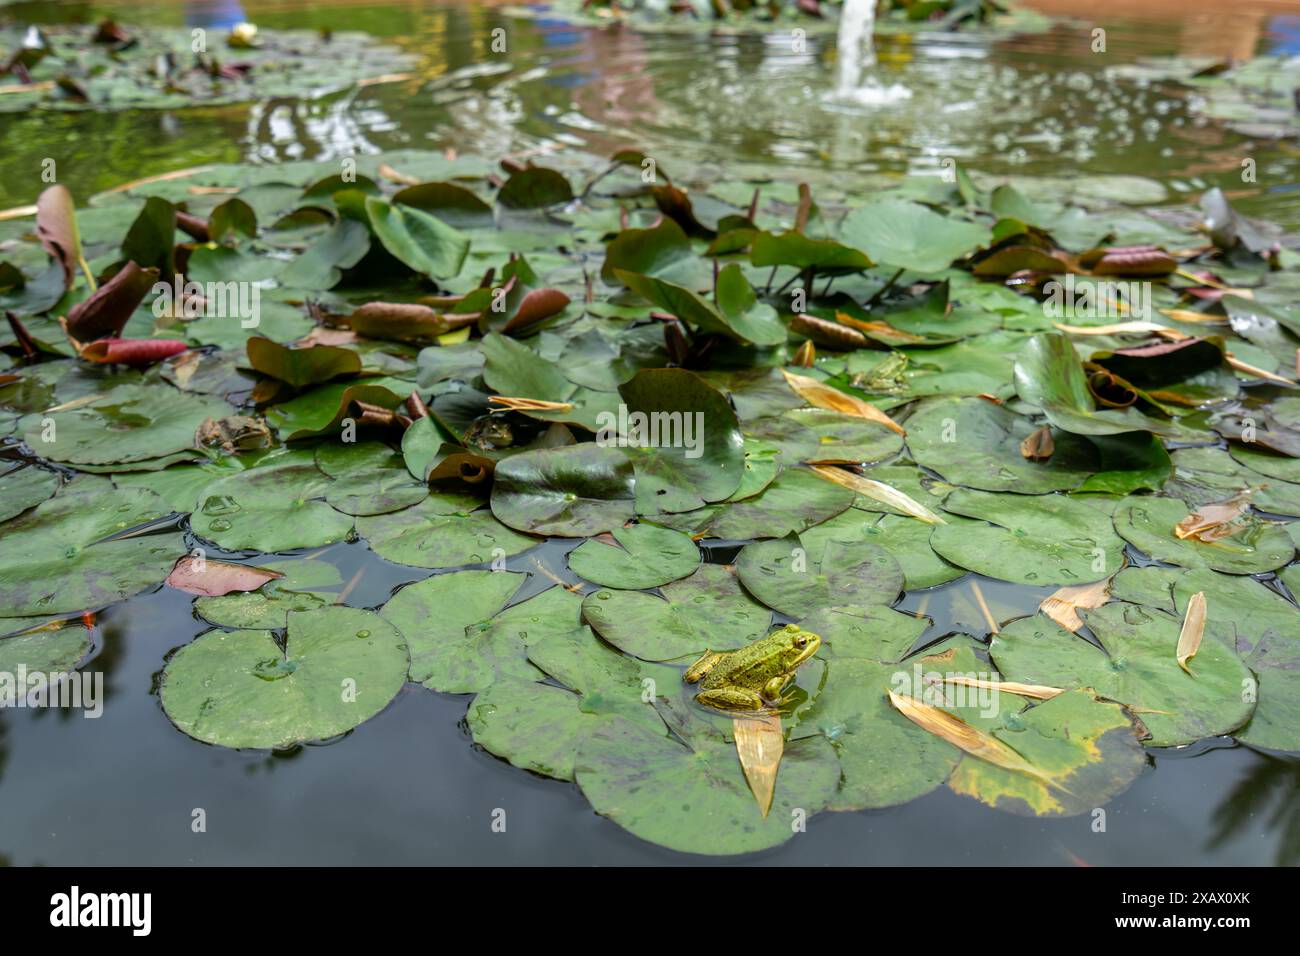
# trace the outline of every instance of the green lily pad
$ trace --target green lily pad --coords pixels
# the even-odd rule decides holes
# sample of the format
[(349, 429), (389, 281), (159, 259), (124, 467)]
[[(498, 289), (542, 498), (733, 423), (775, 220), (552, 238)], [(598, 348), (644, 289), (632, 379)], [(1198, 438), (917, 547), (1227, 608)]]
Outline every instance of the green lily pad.
[(906, 421), (908, 447), (917, 462), (952, 483), (986, 491), (1040, 494), (1074, 488), (1098, 470), (1098, 450), (1086, 439), (1059, 430), (1053, 435), (1055, 450), (1047, 461), (1030, 461), (1021, 453), (1021, 445), (1039, 426), (1003, 407), (978, 398), (938, 399), (925, 402)]
[(879, 265), (927, 274), (941, 273), (957, 260), (992, 240), (987, 227), (947, 218), (918, 203), (901, 200), (881, 200), (856, 209), (846, 217), (841, 227), (843, 238), (850, 244), (862, 249)]
[(691, 574), (698, 567), (700, 559), (698, 547), (689, 536), (673, 530), (643, 523), (613, 530), (617, 546), (590, 539), (568, 554), (569, 567), (580, 576), (599, 585), (615, 588), (636, 590), (658, 587)]
[(1248, 516), (1243, 520), (1239, 531), (1207, 543), (1194, 538), (1178, 539), (1173, 530), (1191, 511), (1183, 501), (1174, 498), (1131, 496), (1121, 501), (1115, 510), (1114, 523), (1118, 533), (1140, 551), (1159, 561), (1190, 568), (1208, 568), (1234, 574), (1255, 574), (1276, 569), (1290, 562), (1295, 553), (1295, 547), (1285, 531), (1278, 525)]
[(1114, 532), (1109, 514), (1098, 504), (1057, 495), (1029, 497), (958, 489), (943, 502), (945, 511), (989, 522), (985, 525), (967, 522), (936, 526), (930, 538), (932, 547), (942, 557), (955, 565), (1001, 580), (1030, 585), (1056, 585), (1079, 584), (1107, 578), (1120, 568), (1123, 557), (1123, 542)]
[(326, 561), (298, 559), (257, 564), (263, 569), (279, 572), (285, 576), (268, 581), (255, 591), (197, 598), (194, 603), (195, 611), (206, 620), (220, 627), (250, 629), (278, 629), (286, 626), (286, 617), (288, 613), (317, 609), (334, 603), (336, 593), (343, 588), (343, 582), (338, 568)]
[(412, 480), (402, 455), (378, 441), (320, 445), (316, 451), (315, 462), (318, 469), (333, 480), (326, 486), (325, 499), (329, 505), (347, 515), (368, 516), (398, 511), (419, 503), (430, 493), (425, 482)]
[(195, 639), (172, 657), (163, 672), (160, 694), (163, 709), (179, 729), (198, 740), (231, 748), (283, 748), (307, 741), (327, 739), (351, 730), (386, 707), (405, 683), (408, 660), (407, 648), (397, 629), (372, 611), (336, 606), (289, 614), (284, 649), (268, 631), (209, 632)]
[(216, 479), (199, 492), (191, 519), (191, 528), (198, 535), (228, 550), (284, 551), (295, 548), (317, 547), (345, 540), (352, 528), (352, 519), (336, 511), (320, 499), (326, 492), (330, 480), (317, 469), (310, 452), (293, 452), (272, 459), (252, 469)]
[(1067, 688), (1086, 687), (1107, 698), (1129, 706), (1151, 733), (1151, 746), (1176, 746), (1235, 731), (1248, 721), (1256, 705), (1242, 693), (1254, 684), (1250, 673), (1238, 655), (1208, 633), (1189, 664), (1190, 673), (1180, 668), (1175, 657), (1182, 621), (1163, 612), (1117, 601), (1080, 613), (1097, 638), (1101, 647), (1069, 632), (1041, 614), (1013, 622), (993, 637), (990, 653), (1000, 672), (1008, 680)]
[(469, 511), (478, 501), (461, 494), (442, 495), (434, 493), (417, 505), (398, 512), (356, 519), (356, 530), (376, 554), (394, 563), (436, 569), (478, 564), (519, 554), (537, 545), (540, 539), (518, 533), (499, 522), (489, 511)]
[(207, 417), (222, 417), (231, 413), (230, 405), (221, 400), (178, 391), (167, 386), (128, 383), (113, 387), (94, 400), (60, 411), (30, 415), (19, 420), (17, 428), (29, 446), (44, 458), (71, 464), (99, 465), (142, 461), (193, 448), (196, 429)]
[(755, 419), (746, 423), (745, 434), (776, 446), (787, 462), (848, 462), (857, 463), (878, 461), (890, 457), (902, 449), (903, 439), (898, 433), (878, 423), (826, 409), (809, 408), (790, 410), (780, 415)]
[(93, 646), (88, 629), (79, 624), (72, 624), (50, 631), (41, 631), (0, 639), (0, 676), (0, 706), (11, 707), (20, 696), (25, 696), (31, 686), (18, 684), (18, 674), (24, 671), (29, 675), (42, 674), (48, 679), (50, 675), (72, 672), (90, 652)]
[(500, 679), (472, 700), (466, 719), (476, 743), (519, 767), (559, 779), (572, 780), (577, 752), (588, 735), (612, 718), (629, 720), (663, 735), (667, 731), (654, 707), (652, 690), (659, 681), (677, 681), (676, 669), (645, 664), (622, 655), (602, 644), (587, 628), (549, 635), (529, 648), (530, 658), (565, 686)]
[(786, 743), (771, 809), (766, 818), (761, 815), (742, 772), (735, 746), (704, 720), (663, 703), (660, 710), (676, 736), (670, 738), (624, 718), (605, 722), (583, 741), (575, 763), (574, 778), (594, 809), (636, 836), (678, 851), (717, 855), (749, 852), (777, 846), (794, 836), (793, 822), (815, 814), (832, 797), (839, 779), (839, 765), (827, 740), (818, 736)]
[(641, 370), (618, 390), (627, 406), (626, 423), (610, 415), (596, 441), (625, 448), (636, 472), (636, 508), (640, 515), (691, 511), (711, 502), (725, 500), (737, 490), (743, 475), (743, 442), (737, 417), (724, 396), (693, 373), (683, 369)]
[(818, 477), (806, 469), (786, 468), (759, 495), (726, 505), (717, 516), (706, 522), (709, 537), (736, 540), (779, 538), (791, 533), (799, 533), (842, 512), (852, 505), (855, 495), (849, 490)]
[(0, 522), (5, 521), (49, 499), (59, 487), (60, 479), (56, 472), (33, 466), (24, 466), (20, 463), (0, 465)]
[(168, 514), (171, 509), (156, 495), (144, 489), (122, 489), (106, 491), (64, 492), (3, 525), (4, 547), (0, 549), (0, 617), (40, 615), (99, 609), (161, 584), (185, 549), (179, 532), (174, 531), (108, 540), (104, 539)]
[(735, 650), (768, 632), (772, 613), (743, 592), (735, 576), (723, 566), (704, 564), (691, 576), (664, 586), (660, 596), (638, 591), (597, 590), (587, 595), (582, 604), (583, 619), (608, 643), (646, 661), (668, 661), (702, 653), (706, 650)]
[(748, 592), (773, 609), (799, 619), (831, 605), (889, 605), (903, 590), (903, 573), (896, 560), (882, 548), (864, 541), (819, 540), (805, 536), (790, 535), (785, 538), (753, 543), (742, 549), (736, 561), (737, 575)]
[(1148, 431), (1163, 435), (1176, 434), (1169, 424), (1142, 413), (1134, 407), (1098, 409), (1089, 389), (1081, 361), (1069, 339), (1062, 333), (1041, 333), (1030, 338), (1019, 354), (1014, 369), (1016, 388), (1021, 398), (1042, 410), (1052, 424), (1068, 432), (1084, 435), (1110, 435), (1134, 431)]
[(634, 516), (634, 479), (632, 462), (621, 449), (585, 444), (553, 449), (542, 449), (515, 454), (496, 467), (491, 499), (492, 512), (503, 524), (520, 531), (568, 537), (583, 537), (620, 528)]
[(380, 612), (404, 634), (412, 651), (410, 678), (438, 691), (449, 693), (478, 693), (498, 680), (533, 681), (544, 676), (528, 659), (528, 646), (551, 633), (571, 631), (579, 626), (579, 599), (560, 588), (552, 588), (501, 613), (525, 577), (515, 572), (464, 571), (434, 576), (401, 589)]
[(393, 203), (369, 196), (365, 201), (365, 210), (375, 235), (389, 253), (418, 273), (437, 279), (450, 279), (459, 273), (470, 247), (469, 238), (424, 210)]
[(1026, 816), (1074, 816), (1092, 811), (1128, 788), (1148, 763), (1131, 718), (1119, 704), (1099, 700), (1086, 690), (1068, 692), (1020, 711), (1003, 712), (998, 723), (983, 729), (1014, 750), (1041, 776), (1010, 770), (969, 755), (964, 758), (947, 781), (955, 793), (968, 795), (995, 808)]
[(907, 655), (928, 627), (928, 619), (880, 605), (820, 607), (799, 621), (801, 627), (819, 635), (823, 640), (821, 656), (835, 660), (863, 658), (878, 662), (890, 662), (900, 660)]

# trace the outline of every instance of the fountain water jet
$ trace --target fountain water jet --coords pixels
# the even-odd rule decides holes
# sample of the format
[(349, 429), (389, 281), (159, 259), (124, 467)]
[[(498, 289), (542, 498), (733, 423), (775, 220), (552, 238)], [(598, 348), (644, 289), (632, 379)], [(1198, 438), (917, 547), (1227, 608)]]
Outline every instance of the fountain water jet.
[(836, 99), (845, 99), (868, 105), (883, 105), (910, 98), (911, 90), (899, 84), (884, 86), (872, 79), (862, 84), (863, 68), (874, 68), (876, 61), (874, 47), (874, 23), (877, 0), (846, 0), (842, 7), (837, 38), (837, 48), (839, 68), (839, 79), (834, 95)]

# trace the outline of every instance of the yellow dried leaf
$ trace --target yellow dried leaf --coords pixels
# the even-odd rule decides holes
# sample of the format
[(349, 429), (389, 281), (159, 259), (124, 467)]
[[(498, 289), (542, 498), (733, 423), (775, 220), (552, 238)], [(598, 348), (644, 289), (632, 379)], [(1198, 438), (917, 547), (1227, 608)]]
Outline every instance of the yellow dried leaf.
[(394, 183), (402, 185), (415, 185), (420, 184), (421, 180), (417, 177), (402, 172), (385, 163), (381, 163), (378, 168), (378, 173), (384, 178)]
[(1050, 699), (1064, 692), (1064, 689), (1041, 685), (1037, 685), (1003, 681), (991, 681), (957, 675), (944, 678), (943, 682), (949, 684), (1001, 691), (1035, 699)]
[(816, 352), (814, 343), (809, 339), (804, 342), (796, 352), (790, 363), (798, 367), (810, 368), (815, 364)]
[(1205, 592), (1197, 592), (1189, 600), (1176, 651), (1177, 662), (1184, 671), (1190, 674), (1187, 662), (1196, 655), (1203, 638), (1207, 611)]
[(1077, 613), (1080, 608), (1090, 609), (1098, 607), (1108, 602), (1110, 578), (1091, 584), (1062, 587), (1041, 602), (1039, 610), (1061, 626), (1075, 634), (1083, 627), (1083, 622)]
[(775, 715), (738, 717), (733, 719), (735, 745), (746, 779), (764, 818), (768, 815), (773, 799), (777, 774), (782, 757), (784, 743), (780, 717)]
[(883, 425), (900, 434), (905, 435), (905, 430), (887, 415), (869, 403), (831, 387), (811, 377), (795, 374), (782, 369), (782, 373), (790, 387), (802, 398), (813, 406), (872, 421)]
[(863, 477), (838, 467), (819, 465), (814, 465), (810, 467), (814, 473), (823, 478), (871, 499), (890, 506), (908, 515), (931, 524), (947, 524), (944, 519), (904, 493), (881, 482)]
[(891, 703), (901, 714), (921, 728), (949, 742), (966, 753), (1006, 770), (1022, 773), (1049, 786), (1069, 792), (1051, 777), (1032, 765), (1011, 747), (984, 731), (976, 728), (948, 712), (910, 697), (899, 695), (889, 689), (888, 694)]
[(1178, 523), (1174, 530), (1175, 536), (1181, 540), (1190, 538), (1207, 543), (1231, 535), (1236, 529), (1233, 525), (1249, 507), (1250, 491), (1224, 501), (1211, 503), (1200, 507)]

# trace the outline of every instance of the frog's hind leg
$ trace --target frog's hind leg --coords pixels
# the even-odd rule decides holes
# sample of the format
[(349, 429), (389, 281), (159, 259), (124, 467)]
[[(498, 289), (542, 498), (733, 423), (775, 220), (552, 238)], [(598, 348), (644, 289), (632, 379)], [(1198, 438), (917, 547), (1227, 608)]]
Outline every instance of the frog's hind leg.
[(695, 698), (698, 703), (721, 711), (751, 713), (766, 710), (766, 703), (759, 694), (743, 688), (732, 687), (704, 690), (697, 694)]
[(716, 664), (724, 655), (720, 653), (706, 650), (702, 656), (687, 668), (683, 675), (683, 680), (688, 683), (695, 683), (702, 679)]

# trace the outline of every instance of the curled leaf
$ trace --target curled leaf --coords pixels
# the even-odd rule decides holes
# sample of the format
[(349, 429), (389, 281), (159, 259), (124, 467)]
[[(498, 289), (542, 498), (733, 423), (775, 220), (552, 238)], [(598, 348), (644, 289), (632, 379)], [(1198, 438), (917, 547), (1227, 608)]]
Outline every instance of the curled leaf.
[(88, 298), (69, 310), (66, 317), (66, 331), (72, 337), (85, 343), (100, 338), (117, 336), (159, 277), (159, 270), (155, 268), (144, 269), (129, 259), (113, 278), (101, 286)]
[(1064, 689), (1042, 685), (1005, 681), (992, 681), (961, 675), (943, 677), (944, 683), (1010, 693), (1034, 699), (1047, 700), (1064, 693)]
[(1046, 461), (1050, 459), (1055, 451), (1055, 447), (1050, 426), (1044, 424), (1020, 442), (1020, 450), (1023, 457), (1033, 461)]
[(214, 597), (236, 592), (246, 592), (255, 591), (268, 581), (285, 577), (281, 572), (211, 559), (201, 559), (186, 555), (178, 560), (165, 581), (167, 586), (193, 594)]
[(186, 342), (166, 339), (129, 339), (109, 338), (91, 342), (80, 349), (79, 355), (82, 359), (101, 364), (121, 364), (137, 367), (147, 366), (187, 351), (189, 347)]
[(802, 398), (813, 406), (872, 421), (883, 425), (899, 434), (906, 435), (904, 428), (873, 405), (825, 384), (813, 378), (788, 372), (783, 369), (782, 373), (790, 387)]
[(1073, 633), (1077, 633), (1084, 625), (1078, 613), (1078, 609), (1092, 609), (1100, 606), (1109, 600), (1110, 578), (1085, 585), (1075, 585), (1062, 587), (1041, 602), (1039, 610), (1060, 625)]
[(1223, 501), (1203, 505), (1178, 522), (1174, 529), (1175, 536), (1182, 541), (1190, 538), (1207, 543), (1232, 535), (1237, 529), (1236, 522), (1249, 509), (1251, 493), (1248, 491)]
[(1177, 662), (1184, 671), (1190, 674), (1187, 662), (1195, 656), (1201, 644), (1205, 629), (1207, 610), (1205, 592), (1197, 592), (1189, 599), (1176, 650)]

